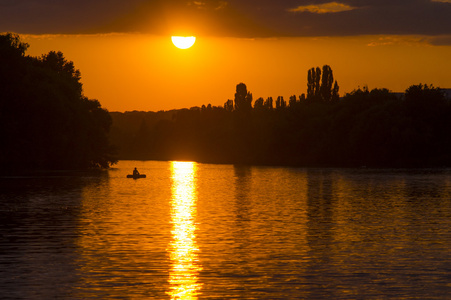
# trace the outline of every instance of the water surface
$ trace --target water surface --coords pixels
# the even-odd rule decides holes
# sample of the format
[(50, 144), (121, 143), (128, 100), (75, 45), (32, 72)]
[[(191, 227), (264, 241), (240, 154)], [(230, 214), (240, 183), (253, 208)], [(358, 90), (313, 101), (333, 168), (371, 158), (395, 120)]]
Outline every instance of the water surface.
[[(102, 174), (81, 174), (55, 173), (0, 178), (0, 293), (3, 299), (263, 299), (450, 299), (451, 292), (451, 169), (410, 170), (338, 169), (313, 169), (199, 164), (187, 162), (122, 161), (112, 169)], [(126, 179), (135, 166), (147, 179)]]

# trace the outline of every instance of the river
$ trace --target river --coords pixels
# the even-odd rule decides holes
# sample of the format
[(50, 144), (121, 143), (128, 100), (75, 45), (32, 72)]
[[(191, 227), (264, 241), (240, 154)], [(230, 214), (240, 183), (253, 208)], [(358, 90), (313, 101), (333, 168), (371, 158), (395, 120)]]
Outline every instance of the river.
[[(388, 299), (451, 299), (451, 169), (323, 169), (218, 165), (188, 162), (121, 161), (110, 170), (99, 173), (46, 173), (23, 176), (0, 177), (0, 294), (2, 299)], [(135, 166), (147, 179), (127, 179)]]

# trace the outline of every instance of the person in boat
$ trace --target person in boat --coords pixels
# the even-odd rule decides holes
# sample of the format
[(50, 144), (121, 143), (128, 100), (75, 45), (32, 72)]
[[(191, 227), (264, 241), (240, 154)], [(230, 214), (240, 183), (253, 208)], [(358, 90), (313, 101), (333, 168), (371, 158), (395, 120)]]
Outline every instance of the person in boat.
[(139, 176), (140, 174), (136, 167), (135, 167), (133, 171), (133, 176)]

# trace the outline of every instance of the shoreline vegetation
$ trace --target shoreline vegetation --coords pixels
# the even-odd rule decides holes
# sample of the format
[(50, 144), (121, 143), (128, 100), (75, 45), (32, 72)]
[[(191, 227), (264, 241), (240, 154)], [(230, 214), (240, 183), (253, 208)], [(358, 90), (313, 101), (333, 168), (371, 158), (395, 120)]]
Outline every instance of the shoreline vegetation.
[(114, 148), (110, 145), (108, 136), (112, 121), (108, 111), (102, 108), (98, 100), (89, 99), (83, 95), (80, 71), (75, 68), (73, 62), (66, 60), (61, 52), (52, 51), (39, 57), (26, 56), (25, 53), (29, 45), (21, 41), (19, 35), (8, 33), (0, 35), (0, 135), (1, 139), (0, 152), (0, 170), (4, 173), (14, 173), (21, 170), (79, 170), (107, 168), (116, 161)]
[(393, 93), (386, 89), (358, 89), (339, 98), (337, 82), (325, 95), (332, 95), (326, 98), (320, 93), (324, 90), (318, 78), (311, 80), (312, 70), (321, 75), (318, 68), (309, 70), (309, 84), (313, 81), (313, 87), (308, 86), (307, 95), (292, 96), (288, 103), (280, 96), (274, 103), (272, 98), (252, 100), (252, 96), (243, 82), (237, 85), (235, 99), (227, 101), (223, 107), (205, 106), (178, 110), (154, 112), (111, 112), (113, 123), (111, 134), (112, 141), (119, 149), (119, 159), (130, 160), (187, 160), (205, 163), (216, 163), (313, 167), (355, 167), (398, 168), (451, 167), (451, 99), (445, 96), (444, 90), (430, 85), (412, 85), (403, 93)]
[(4, 172), (19, 170), (78, 170), (107, 168), (119, 160), (187, 160), (205, 163), (216, 163), (313, 167), (451, 167), (451, 100), (440, 88), (425, 84), (412, 85), (403, 93), (393, 93), (386, 89), (359, 88), (340, 98), (338, 82), (334, 79), (332, 69), (327, 65), (307, 70), (307, 93), (299, 96), (293, 95), (286, 101), (283, 97), (254, 99), (244, 82), (237, 85), (234, 99), (227, 100), (223, 106), (204, 105), (187, 109), (153, 112), (109, 112), (102, 108), (98, 100), (89, 99), (83, 95), (80, 71), (75, 69), (73, 62), (66, 60), (61, 52), (52, 51), (39, 57), (25, 56), (28, 46), (17, 34), (0, 34), (0, 153), (0, 169)]

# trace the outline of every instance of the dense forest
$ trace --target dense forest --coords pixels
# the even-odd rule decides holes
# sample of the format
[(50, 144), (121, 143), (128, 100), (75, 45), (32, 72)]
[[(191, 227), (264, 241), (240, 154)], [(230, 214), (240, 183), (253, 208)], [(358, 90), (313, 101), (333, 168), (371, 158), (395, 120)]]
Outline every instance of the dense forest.
[(117, 160), (114, 155), (116, 147), (119, 159), (193, 160), (199, 162), (307, 166), (421, 167), (430, 166), (451, 166), (451, 99), (446, 97), (442, 89), (429, 85), (412, 85), (402, 94), (393, 93), (386, 89), (359, 89), (340, 97), (338, 83), (334, 79), (332, 70), (328, 65), (307, 70), (307, 93), (290, 97), (287, 102), (281, 95), (274, 101), (272, 97), (255, 99), (244, 83), (237, 84), (234, 99), (227, 100), (222, 107), (204, 106), (170, 111), (110, 113), (101, 107), (99, 101), (89, 99), (83, 95), (80, 72), (75, 69), (73, 62), (67, 61), (62, 53), (52, 51), (40, 57), (26, 56), (27, 44), (21, 41), (18, 35), (8, 33), (0, 35), (0, 165), (2, 171), (29, 169), (76, 169), (108, 167)]
[(53, 51), (39, 57), (26, 56), (25, 53), (29, 45), (22, 42), (18, 35), (9, 33), (0, 35), (0, 169), (4, 172), (16, 170), (49, 169), (71, 169), (104, 168), (115, 162), (114, 155), (114, 149), (110, 145), (108, 136), (112, 120), (107, 110), (103, 109), (98, 101), (89, 99), (83, 95), (80, 72), (74, 68), (73, 62), (67, 61), (62, 53)]
[(322, 68), (313, 68), (308, 71), (307, 95), (291, 96), (288, 102), (279, 96), (275, 102), (271, 97), (266, 99), (260, 98), (254, 101), (245, 84), (241, 83), (236, 86), (235, 99), (226, 101), (223, 107), (204, 106), (171, 111), (110, 113), (113, 119), (112, 140), (119, 148), (119, 158), (124, 159), (191, 160), (200, 162), (303, 166), (376, 167), (408, 167), (451, 166), (451, 99), (447, 98), (441, 89), (430, 85), (412, 85), (403, 94), (393, 93), (386, 89), (359, 88), (340, 98), (338, 94), (339, 88), (328, 65)]

